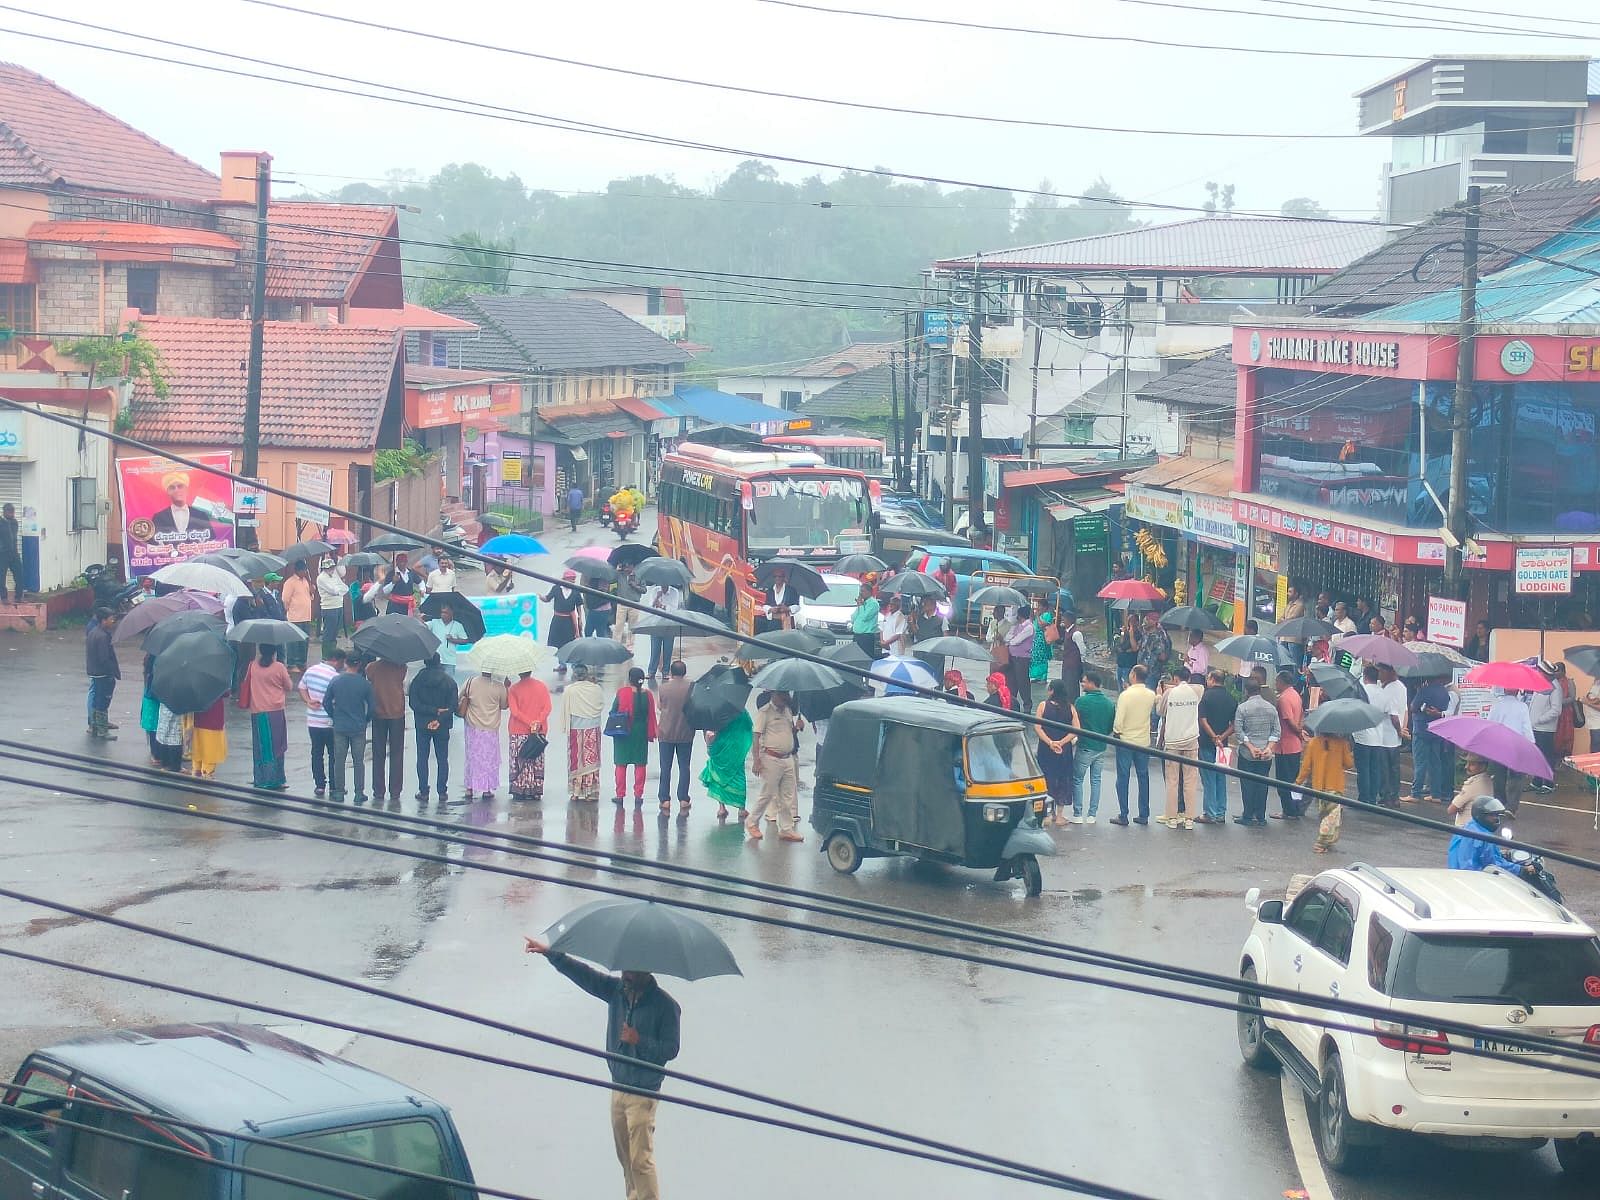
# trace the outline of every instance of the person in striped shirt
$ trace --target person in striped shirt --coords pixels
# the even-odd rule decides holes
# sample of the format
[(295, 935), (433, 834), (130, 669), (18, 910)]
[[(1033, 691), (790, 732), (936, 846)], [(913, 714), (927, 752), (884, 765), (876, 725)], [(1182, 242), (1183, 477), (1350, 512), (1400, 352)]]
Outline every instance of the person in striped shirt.
[(298, 690), (306, 705), (306, 721), (311, 749), (311, 758), (315, 796), (320, 799), (325, 795), (333, 764), (333, 739), (332, 720), (323, 708), (323, 699), (329, 685), (344, 669), (346, 656), (342, 649), (334, 647), (319, 663), (306, 669), (299, 680)]

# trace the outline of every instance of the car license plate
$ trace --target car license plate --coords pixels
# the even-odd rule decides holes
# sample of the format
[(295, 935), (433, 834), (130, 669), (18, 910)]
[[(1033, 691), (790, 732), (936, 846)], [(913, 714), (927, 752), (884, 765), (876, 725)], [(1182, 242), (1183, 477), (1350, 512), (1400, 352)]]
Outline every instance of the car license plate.
[(1481, 1038), (1475, 1038), (1475, 1048), (1491, 1053), (1515, 1055), (1537, 1055), (1547, 1053), (1541, 1049)]

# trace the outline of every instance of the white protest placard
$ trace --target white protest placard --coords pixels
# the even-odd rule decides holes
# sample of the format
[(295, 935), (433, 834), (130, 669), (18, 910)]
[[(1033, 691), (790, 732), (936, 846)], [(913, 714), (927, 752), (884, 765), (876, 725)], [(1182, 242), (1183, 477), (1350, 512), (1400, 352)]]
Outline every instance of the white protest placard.
[(1430, 596), (1428, 600), (1427, 625), (1427, 639), (1432, 642), (1459, 648), (1464, 647), (1466, 642), (1467, 602), (1436, 596)]
[(330, 515), (326, 506), (331, 503), (333, 475), (332, 468), (301, 463), (297, 465), (295, 490), (297, 497), (295, 515), (297, 520), (324, 527), (329, 523)]

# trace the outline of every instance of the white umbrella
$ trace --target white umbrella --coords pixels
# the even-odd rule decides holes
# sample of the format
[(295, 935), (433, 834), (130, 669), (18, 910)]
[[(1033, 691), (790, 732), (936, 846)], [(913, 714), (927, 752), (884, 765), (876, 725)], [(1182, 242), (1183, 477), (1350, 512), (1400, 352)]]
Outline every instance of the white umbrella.
[(524, 672), (537, 669), (545, 657), (545, 649), (530, 639), (515, 634), (500, 634), (485, 638), (476, 643), (464, 657), (465, 663), (474, 671), (513, 679)]
[(250, 594), (248, 585), (234, 574), (224, 568), (210, 564), (194, 562), (179, 562), (160, 568), (150, 577), (157, 583), (228, 597), (240, 597)]

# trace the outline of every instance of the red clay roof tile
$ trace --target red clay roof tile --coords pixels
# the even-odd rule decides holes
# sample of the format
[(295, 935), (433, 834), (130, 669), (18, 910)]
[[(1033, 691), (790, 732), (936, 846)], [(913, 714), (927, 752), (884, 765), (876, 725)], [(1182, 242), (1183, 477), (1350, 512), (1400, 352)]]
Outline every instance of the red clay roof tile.
[(237, 252), (241, 247), (235, 239), (209, 230), (128, 222), (72, 221), (40, 221), (30, 227), (26, 236), (29, 242), (115, 247), (137, 246), (202, 248)]
[[(382, 207), (296, 202), (276, 202), (268, 205), (269, 240), (267, 291), (271, 298), (334, 305), (351, 302), (367, 268), (388, 246), (394, 263), (381, 269), (399, 274), (398, 223), (394, 210)], [(402, 281), (397, 277), (390, 281), (398, 309)]]
[(12, 285), (35, 284), (38, 278), (36, 265), (29, 258), (26, 241), (7, 239), (0, 241), (0, 285)]
[[(370, 451), (376, 442), (400, 359), (401, 341), (398, 331), (270, 320), (265, 327), (261, 436), (262, 446)], [(133, 437), (166, 445), (232, 446), (241, 441), (250, 325), (243, 320), (149, 317), (140, 321), (140, 332), (157, 346), (165, 362), (170, 395), (161, 400), (144, 383), (135, 386)]]
[(0, 64), (0, 186), (72, 187), (119, 194), (202, 201), (218, 197), (218, 177), (159, 142), (32, 71), (13, 64)]

